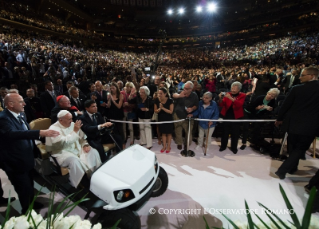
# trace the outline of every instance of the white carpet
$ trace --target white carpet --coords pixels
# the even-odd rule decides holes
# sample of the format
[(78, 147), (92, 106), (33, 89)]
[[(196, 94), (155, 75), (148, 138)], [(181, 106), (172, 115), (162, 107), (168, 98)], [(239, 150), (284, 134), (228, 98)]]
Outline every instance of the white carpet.
[[(287, 208), (279, 190), (279, 183), (283, 187), (299, 218), (302, 218), (308, 196), (304, 191), (304, 187), (319, 168), (319, 160), (307, 156), (307, 161), (300, 160), (299, 170), (295, 175), (287, 175), (286, 180), (279, 180), (274, 173), (282, 162), (272, 159), (267, 155), (262, 155), (248, 147), (244, 150), (239, 150), (236, 156), (228, 148), (223, 152), (218, 152), (219, 144), (214, 139), (206, 157), (202, 151), (195, 151), (196, 157), (182, 157), (174, 143), (170, 153), (160, 153), (161, 148), (155, 138), (152, 150), (156, 153), (158, 160), (169, 176), (169, 183), (168, 190), (162, 196), (150, 199), (138, 212), (141, 218), (142, 228), (204, 228), (203, 215), (211, 226), (228, 227), (229, 223), (217, 210), (223, 211), (231, 220), (246, 222), (245, 208), (244, 201), (246, 200), (250, 208), (264, 220), (269, 221), (265, 213), (257, 202), (260, 202), (272, 210), (278, 211), (281, 219), (290, 220), (290, 215), (282, 211)], [(4, 174), (1, 170), (0, 175), (6, 196), (8, 196), (9, 189), (14, 190)], [(14, 201), (13, 206), (15, 210), (11, 213), (17, 216), (20, 209), (18, 201)], [(78, 208), (73, 211), (82, 217), (86, 214), (82, 209)], [(49, 194), (43, 194), (40, 201), (44, 203)], [(1, 207), (0, 212), (4, 216), (5, 207)], [(56, 201), (61, 199), (63, 195), (57, 194)], [(197, 146), (193, 143), (189, 149), (193, 149)], [(40, 213), (45, 214), (46, 209), (42, 209)], [(154, 212), (156, 214), (150, 214), (150, 209)], [(13, 190), (11, 195), (16, 196)]]

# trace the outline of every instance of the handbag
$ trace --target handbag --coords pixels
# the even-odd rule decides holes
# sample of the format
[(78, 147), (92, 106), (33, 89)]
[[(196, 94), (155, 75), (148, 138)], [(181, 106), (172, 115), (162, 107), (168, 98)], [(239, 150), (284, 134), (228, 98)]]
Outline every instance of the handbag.
[(154, 112), (154, 113), (151, 120), (156, 121), (157, 123), (158, 119), (158, 113)]
[(127, 113), (127, 118), (128, 120), (132, 120), (136, 119), (136, 113), (134, 112), (131, 112)]

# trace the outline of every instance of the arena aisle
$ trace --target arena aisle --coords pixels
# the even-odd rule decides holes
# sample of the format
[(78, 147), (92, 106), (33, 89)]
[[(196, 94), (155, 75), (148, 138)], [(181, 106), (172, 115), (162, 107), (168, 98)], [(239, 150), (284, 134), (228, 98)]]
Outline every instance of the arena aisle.
[[(228, 149), (223, 152), (218, 151), (220, 143), (213, 138), (212, 145), (207, 155), (203, 155), (202, 151), (195, 151), (195, 157), (182, 157), (176, 145), (172, 144), (172, 150), (169, 154), (159, 152), (161, 148), (157, 143), (157, 139), (153, 140), (153, 150), (156, 154), (160, 165), (167, 171), (169, 178), (169, 185), (167, 191), (162, 196), (150, 199), (138, 212), (141, 219), (142, 228), (204, 228), (204, 216), (210, 226), (228, 227), (229, 223), (218, 211), (223, 211), (227, 217), (238, 222), (246, 222), (245, 208), (244, 201), (246, 200), (250, 208), (263, 219), (268, 222), (268, 218), (257, 202), (261, 203), (278, 214), (281, 219), (290, 220), (289, 214), (285, 211), (285, 204), (279, 190), (279, 183), (283, 187), (299, 218), (302, 218), (308, 196), (304, 191), (304, 187), (310, 178), (316, 171), (319, 166), (319, 160), (308, 156), (306, 160), (301, 160), (299, 170), (295, 175), (287, 175), (286, 180), (280, 180), (273, 175), (282, 162), (272, 159), (267, 155), (262, 155), (248, 147), (244, 150), (240, 150), (236, 156)], [(11, 189), (11, 195), (16, 197), (16, 195), (2, 170), (0, 174), (6, 197)], [(44, 188), (38, 200), (47, 206), (50, 191)], [(14, 201), (11, 215), (17, 215), (20, 208), (18, 201)], [(84, 217), (85, 213), (80, 207), (74, 209), (73, 213)], [(0, 207), (0, 219), (2, 221), (6, 207)], [(55, 199), (56, 203), (63, 198), (62, 194), (57, 193)], [(41, 214), (45, 215), (48, 209), (41, 209)], [(193, 143), (190, 148), (194, 149), (196, 145)], [(37, 184), (35, 188), (39, 189), (41, 185)], [(92, 212), (91, 217), (95, 217)]]

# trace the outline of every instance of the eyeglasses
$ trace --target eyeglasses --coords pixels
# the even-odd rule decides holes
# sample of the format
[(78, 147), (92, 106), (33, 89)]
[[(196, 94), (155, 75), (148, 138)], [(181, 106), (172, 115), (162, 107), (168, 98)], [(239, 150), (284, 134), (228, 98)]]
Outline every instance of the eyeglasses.
[(302, 77), (309, 75), (314, 75), (312, 74), (303, 74), (299, 76)]

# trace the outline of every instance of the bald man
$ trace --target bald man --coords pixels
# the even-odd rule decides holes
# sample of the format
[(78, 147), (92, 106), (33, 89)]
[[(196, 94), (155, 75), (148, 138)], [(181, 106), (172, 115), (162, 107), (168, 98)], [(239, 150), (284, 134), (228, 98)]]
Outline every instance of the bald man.
[[(0, 142), (1, 148), (0, 159), (1, 167), (6, 173), (9, 179), (17, 192), (20, 203), (22, 207), (22, 213), (25, 214), (29, 206), (29, 204), (33, 199), (34, 195), (32, 171), (35, 165), (34, 158), (36, 146), (35, 147), (34, 139), (39, 139), (39, 137), (55, 137), (59, 135), (59, 132), (52, 130), (31, 130), (24, 116), (20, 114), (25, 111), (24, 110), (25, 103), (22, 97), (18, 94), (7, 94), (4, 99), (4, 103), (6, 107), (3, 112), (0, 113)], [(37, 203), (35, 207), (40, 206)]]

